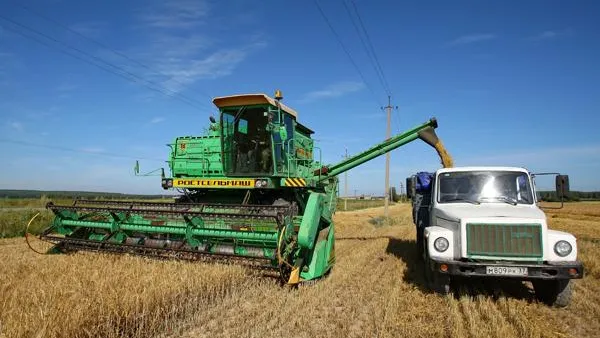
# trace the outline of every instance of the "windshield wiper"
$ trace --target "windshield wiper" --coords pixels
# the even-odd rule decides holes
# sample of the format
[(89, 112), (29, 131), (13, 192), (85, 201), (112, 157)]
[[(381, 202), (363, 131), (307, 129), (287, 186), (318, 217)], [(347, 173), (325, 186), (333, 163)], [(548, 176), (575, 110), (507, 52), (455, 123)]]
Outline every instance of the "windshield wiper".
[(238, 121), (243, 111), (244, 112), (246, 110), (246, 106), (244, 106), (239, 109), (234, 117), (234, 124)]
[(488, 199), (493, 199), (501, 201), (505, 203), (510, 204), (515, 206), (518, 204), (516, 199), (511, 198), (506, 196), (500, 196), (496, 197), (483, 197), (479, 198), (479, 200)]
[(479, 205), (480, 203), (479, 201), (471, 200), (472, 199), (458, 198), (454, 198), (450, 199), (446, 199), (441, 202), (447, 203), (445, 202), (467, 202), (473, 204)]

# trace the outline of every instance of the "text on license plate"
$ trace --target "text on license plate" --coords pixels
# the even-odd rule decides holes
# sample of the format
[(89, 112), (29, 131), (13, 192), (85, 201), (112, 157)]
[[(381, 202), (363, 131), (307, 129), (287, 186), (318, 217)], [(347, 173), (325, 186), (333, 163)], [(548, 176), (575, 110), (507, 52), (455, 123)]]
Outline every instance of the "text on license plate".
[(525, 276), (529, 273), (527, 267), (514, 267), (492, 266), (487, 266), (486, 269), (486, 274), (491, 275), (506, 275)]

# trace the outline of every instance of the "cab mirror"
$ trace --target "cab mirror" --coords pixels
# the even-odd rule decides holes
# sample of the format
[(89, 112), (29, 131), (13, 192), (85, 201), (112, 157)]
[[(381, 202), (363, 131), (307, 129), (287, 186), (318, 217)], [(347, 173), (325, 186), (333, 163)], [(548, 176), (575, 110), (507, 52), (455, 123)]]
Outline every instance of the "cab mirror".
[(561, 200), (567, 197), (568, 197), (570, 191), (569, 184), (569, 179), (568, 175), (557, 175), (556, 178), (556, 191), (557, 197), (561, 199)]
[(137, 175), (139, 174), (139, 161), (136, 160), (136, 162), (134, 168), (134, 174)]

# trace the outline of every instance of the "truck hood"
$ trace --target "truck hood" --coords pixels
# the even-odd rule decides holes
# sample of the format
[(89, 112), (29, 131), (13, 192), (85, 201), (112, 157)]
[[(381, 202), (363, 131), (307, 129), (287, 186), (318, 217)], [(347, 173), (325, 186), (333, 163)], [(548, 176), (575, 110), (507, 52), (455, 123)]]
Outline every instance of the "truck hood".
[(492, 217), (505, 218), (519, 218), (530, 219), (545, 220), (545, 215), (543, 211), (536, 207), (520, 205), (516, 206), (502, 203), (482, 203), (478, 205), (458, 203), (452, 203), (450, 204), (436, 204), (437, 216), (448, 220), (457, 221), (466, 218), (488, 218)]

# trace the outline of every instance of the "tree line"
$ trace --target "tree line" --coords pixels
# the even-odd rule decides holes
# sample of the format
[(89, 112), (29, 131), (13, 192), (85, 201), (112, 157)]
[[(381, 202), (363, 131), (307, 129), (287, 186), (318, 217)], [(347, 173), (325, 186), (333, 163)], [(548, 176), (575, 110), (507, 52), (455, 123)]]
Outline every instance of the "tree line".
[[(600, 191), (593, 191), (589, 192), (585, 191), (571, 191), (565, 199), (565, 201), (593, 201), (600, 200)], [(551, 202), (559, 202), (560, 200), (557, 195), (555, 191), (538, 191), (538, 200), (542, 201)], [(407, 197), (403, 194), (398, 194), (395, 187), (390, 187), (390, 194), (391, 198), (395, 203)]]
[[(591, 201), (600, 200), (600, 191), (585, 192), (581, 191), (570, 191), (568, 195), (565, 199), (565, 201), (582, 201), (586, 200)], [(542, 201), (552, 202), (556, 202), (560, 201), (555, 191), (538, 191), (538, 199)]]

